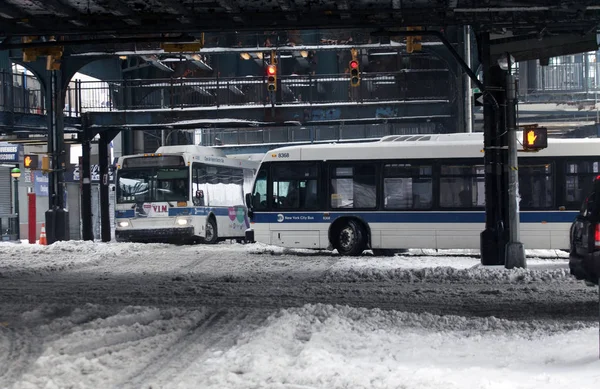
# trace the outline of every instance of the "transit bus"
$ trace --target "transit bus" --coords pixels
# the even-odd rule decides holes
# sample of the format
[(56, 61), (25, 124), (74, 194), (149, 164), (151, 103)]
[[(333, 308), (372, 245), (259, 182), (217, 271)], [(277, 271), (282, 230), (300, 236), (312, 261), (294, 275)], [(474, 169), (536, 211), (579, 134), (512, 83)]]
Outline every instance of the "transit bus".
[[(372, 249), (376, 255), (390, 255), (399, 249), (418, 248), (447, 249), (480, 249), (480, 234), (485, 228), (485, 206), (483, 133), (431, 135), (391, 135), (370, 143), (303, 145), (275, 149), (264, 155), (251, 193), (246, 194), (252, 227), (247, 231), (247, 239), (268, 244), (292, 248), (335, 249), (342, 255), (359, 255), (364, 249)], [(569, 249), (569, 227), (594, 179), (600, 172), (600, 139), (548, 139), (548, 148), (535, 153), (519, 153), (519, 177), (521, 240), (527, 249)]]
[(200, 242), (212, 244), (225, 239), (243, 240), (249, 224), (247, 209), (244, 203), (244, 195), (251, 187), (254, 175), (259, 165), (259, 161), (229, 158), (220, 150), (204, 146), (182, 145), (159, 147), (155, 153), (133, 155), (120, 157), (116, 165), (115, 237), (117, 241), (152, 242)]

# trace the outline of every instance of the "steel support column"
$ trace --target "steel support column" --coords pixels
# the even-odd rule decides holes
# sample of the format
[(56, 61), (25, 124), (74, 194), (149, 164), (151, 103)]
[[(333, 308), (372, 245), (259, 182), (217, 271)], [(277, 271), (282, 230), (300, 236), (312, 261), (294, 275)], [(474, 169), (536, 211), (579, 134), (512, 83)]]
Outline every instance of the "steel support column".
[(52, 244), (56, 241), (65, 240), (69, 240), (69, 231), (68, 212), (65, 208), (64, 195), (65, 188), (64, 183), (65, 155), (66, 156), (64, 141), (64, 120), (63, 116), (64, 100), (64, 95), (61, 90), (62, 80), (62, 71), (48, 71), (45, 90), (48, 127), (48, 142), (47, 151), (51, 161), (48, 183), (49, 208), (45, 216), (48, 244)]
[(101, 229), (101, 238), (102, 242), (109, 242), (111, 238), (110, 210), (109, 197), (109, 159), (108, 147), (110, 143), (118, 133), (118, 130), (111, 130), (109, 131), (102, 131), (100, 134), (100, 138), (98, 144), (99, 168), (100, 170), (100, 207)]
[(485, 90), (491, 95), (484, 100), (484, 146), (485, 184), (485, 211), (486, 217), (485, 228), (480, 237), (481, 261), (482, 265), (505, 265), (505, 247), (508, 240), (508, 174), (507, 170), (508, 156), (505, 107), (506, 109), (506, 74), (490, 56), (490, 48), (489, 33), (484, 33), (479, 36), (480, 53), (482, 65)]
[[(81, 191), (81, 206), (82, 228), (82, 239), (94, 241), (92, 208), (91, 171), (90, 163), (91, 155), (91, 141), (92, 135), (85, 124), (83, 125), (82, 154), (80, 167)], [(87, 118), (85, 116), (81, 119), (85, 122)]]
[(110, 142), (107, 132), (101, 132), (98, 144), (99, 165), (100, 175), (100, 207), (101, 229), (101, 238), (102, 242), (109, 242), (111, 238), (110, 211), (109, 204), (109, 193), (108, 170), (108, 146)]

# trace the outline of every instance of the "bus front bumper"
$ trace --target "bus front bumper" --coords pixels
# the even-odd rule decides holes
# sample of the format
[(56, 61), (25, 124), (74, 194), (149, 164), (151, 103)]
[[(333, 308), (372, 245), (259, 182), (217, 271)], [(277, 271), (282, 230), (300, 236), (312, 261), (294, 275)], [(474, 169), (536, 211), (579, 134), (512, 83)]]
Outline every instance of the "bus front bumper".
[(115, 230), (115, 237), (118, 242), (179, 242), (188, 240), (194, 238), (194, 227), (181, 227), (179, 228), (169, 228), (147, 229), (120, 229)]

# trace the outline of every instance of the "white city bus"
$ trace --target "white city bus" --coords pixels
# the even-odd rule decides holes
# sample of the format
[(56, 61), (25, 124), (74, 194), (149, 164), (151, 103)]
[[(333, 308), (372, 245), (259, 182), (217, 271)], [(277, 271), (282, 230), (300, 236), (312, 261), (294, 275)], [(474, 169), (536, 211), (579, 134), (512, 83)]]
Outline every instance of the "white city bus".
[[(252, 192), (245, 196), (250, 209), (251, 228), (247, 232), (247, 239), (290, 248), (337, 249), (342, 255), (356, 255), (369, 248), (379, 254), (391, 254), (394, 250), (409, 248), (458, 249), (479, 249), (481, 233), (485, 226), (485, 212), (483, 135), (479, 133), (465, 134), (389, 136), (370, 143), (307, 145), (279, 148), (266, 153), (257, 174)], [(521, 239), (527, 249), (569, 249), (569, 228), (585, 195), (600, 170), (600, 139), (549, 139), (548, 148), (535, 153), (519, 153), (519, 175)]]
[(208, 147), (186, 145), (188, 146), (161, 146), (155, 153), (125, 156), (118, 159), (116, 173), (115, 236), (118, 241), (163, 242), (202, 242), (212, 244), (224, 239), (235, 239), (242, 240), (249, 223), (243, 194), (250, 188), (259, 162), (228, 157), (220, 150)]

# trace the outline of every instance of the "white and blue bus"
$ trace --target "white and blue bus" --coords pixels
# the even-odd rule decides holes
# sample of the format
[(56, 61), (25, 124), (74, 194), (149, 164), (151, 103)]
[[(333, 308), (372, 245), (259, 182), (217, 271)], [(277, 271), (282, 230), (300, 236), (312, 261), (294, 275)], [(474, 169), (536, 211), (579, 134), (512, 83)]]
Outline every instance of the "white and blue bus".
[(186, 145), (187, 146), (161, 146), (155, 153), (124, 156), (118, 159), (116, 172), (115, 235), (117, 241), (160, 242), (201, 242), (212, 244), (224, 239), (232, 239), (243, 240), (245, 231), (249, 226), (247, 211), (244, 201), (244, 195), (251, 187), (254, 175), (259, 165), (258, 161), (229, 158), (220, 150), (208, 147)]
[[(252, 193), (245, 195), (250, 208), (251, 228), (246, 232), (248, 240), (292, 248), (336, 249), (342, 255), (357, 255), (367, 248), (378, 254), (390, 254), (399, 249), (414, 248), (455, 249), (479, 249), (480, 234), (485, 227), (485, 211), (483, 137), (482, 133), (464, 134), (387, 136), (378, 142), (346, 144), (307, 145), (279, 148), (266, 153), (255, 179)], [(600, 172), (600, 139), (549, 139), (548, 148), (535, 153), (519, 153), (519, 177), (521, 240), (527, 249), (569, 249), (569, 227), (594, 179)]]

